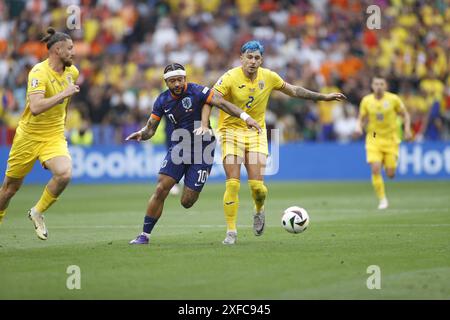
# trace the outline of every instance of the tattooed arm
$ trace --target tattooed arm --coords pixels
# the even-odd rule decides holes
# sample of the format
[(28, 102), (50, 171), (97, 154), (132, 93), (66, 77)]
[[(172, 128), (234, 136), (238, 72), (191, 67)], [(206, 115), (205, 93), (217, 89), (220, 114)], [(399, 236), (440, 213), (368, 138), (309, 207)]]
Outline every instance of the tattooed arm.
[(142, 141), (150, 139), (155, 133), (160, 121), (152, 117), (151, 116), (148, 120), (147, 124), (140, 130), (129, 135), (125, 140), (133, 140)]
[(322, 100), (327, 101), (337, 100), (339, 101), (347, 98), (341, 93), (333, 93), (325, 94), (311, 91), (300, 86), (296, 86), (288, 83), (284, 83), (286, 84), (279, 90), (284, 93), (292, 97), (316, 101)]

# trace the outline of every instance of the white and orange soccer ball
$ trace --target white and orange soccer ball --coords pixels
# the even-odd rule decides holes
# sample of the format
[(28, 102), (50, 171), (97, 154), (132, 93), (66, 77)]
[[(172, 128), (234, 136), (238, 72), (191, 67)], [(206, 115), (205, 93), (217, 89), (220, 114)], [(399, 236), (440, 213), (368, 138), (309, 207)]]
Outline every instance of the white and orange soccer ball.
[(306, 230), (309, 224), (310, 220), (308, 213), (305, 209), (297, 206), (292, 206), (285, 210), (281, 220), (282, 225), (285, 230), (291, 233), (300, 233)]

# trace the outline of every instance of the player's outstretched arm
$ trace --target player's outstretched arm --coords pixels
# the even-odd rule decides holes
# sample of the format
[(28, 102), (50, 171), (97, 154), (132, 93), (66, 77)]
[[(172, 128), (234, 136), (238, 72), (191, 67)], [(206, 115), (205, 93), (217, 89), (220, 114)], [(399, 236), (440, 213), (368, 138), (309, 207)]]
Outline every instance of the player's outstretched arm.
[(63, 91), (49, 98), (45, 98), (43, 92), (29, 94), (30, 106), (29, 104), (31, 113), (35, 116), (40, 114), (46, 111), (52, 107), (60, 103), (65, 99), (80, 91), (79, 86), (74, 84), (69, 84), (69, 86)]
[(325, 94), (311, 91), (300, 86), (295, 86), (286, 82), (285, 85), (279, 90), (284, 93), (292, 97), (300, 98), (310, 100), (317, 101), (321, 100), (326, 101), (331, 101), (335, 100), (339, 101), (347, 99), (345, 95), (341, 93), (333, 93)]
[(197, 135), (202, 135), (208, 133), (212, 134), (211, 129), (209, 129), (209, 121), (212, 108), (209, 104), (204, 104), (202, 108), (201, 119), (201, 124), (199, 128), (195, 128), (193, 132)]
[(159, 124), (159, 120), (153, 119), (155, 118), (150, 117), (146, 125), (140, 130), (131, 134), (125, 139), (126, 141), (130, 140), (143, 141), (148, 140), (154, 135)]
[(211, 100), (210, 103), (212, 105), (235, 117), (239, 117), (244, 120), (249, 128), (254, 128), (261, 134), (262, 130), (258, 123), (249, 115), (233, 104), (227, 101), (216, 91)]

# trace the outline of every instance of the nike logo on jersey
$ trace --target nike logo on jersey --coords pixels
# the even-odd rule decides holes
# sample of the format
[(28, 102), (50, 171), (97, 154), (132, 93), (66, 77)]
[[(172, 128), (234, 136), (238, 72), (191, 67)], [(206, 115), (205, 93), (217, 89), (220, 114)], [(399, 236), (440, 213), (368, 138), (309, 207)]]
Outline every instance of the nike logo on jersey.
[(230, 205), (236, 203), (233, 201), (229, 202), (224, 203), (227, 205)]
[(195, 186), (199, 187), (197, 186), (202, 186), (202, 184), (195, 183)]
[(240, 86), (237, 87), (240, 89), (244, 88), (246, 85), (244, 84)]
[(164, 113), (165, 111), (166, 113), (170, 111), (170, 109), (166, 109), (168, 110), (164, 109)]

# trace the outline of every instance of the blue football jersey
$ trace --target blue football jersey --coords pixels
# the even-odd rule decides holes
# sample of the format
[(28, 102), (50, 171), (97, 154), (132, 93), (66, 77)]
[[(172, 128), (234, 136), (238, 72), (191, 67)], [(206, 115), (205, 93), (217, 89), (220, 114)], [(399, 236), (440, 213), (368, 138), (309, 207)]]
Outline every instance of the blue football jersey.
[[(173, 96), (169, 89), (159, 95), (153, 106), (152, 118), (159, 120), (162, 116), (166, 116), (166, 123), (173, 128), (168, 128), (168, 134), (172, 131), (172, 140), (167, 154), (161, 166), (159, 173), (170, 176), (178, 182), (184, 175), (184, 182), (187, 187), (198, 192), (201, 191), (211, 170), (214, 158), (215, 139), (212, 135), (195, 136), (193, 130), (200, 125), (203, 104), (211, 102), (213, 92), (210, 88), (189, 82), (185, 87), (184, 92), (179, 96)], [(185, 131), (179, 134), (181, 128)]]
[[(201, 119), (201, 113), (203, 105), (210, 102), (213, 92), (210, 88), (193, 83), (188, 83), (185, 88), (184, 92), (179, 96), (173, 96), (169, 89), (160, 94), (154, 104), (152, 112), (152, 117), (159, 120), (164, 115), (167, 121), (170, 121), (174, 130), (182, 128), (187, 130), (192, 134), (194, 129), (197, 128)], [(197, 121), (197, 126), (193, 124)]]

